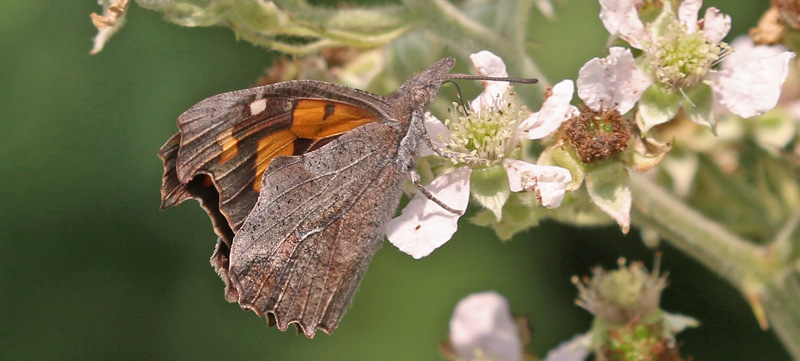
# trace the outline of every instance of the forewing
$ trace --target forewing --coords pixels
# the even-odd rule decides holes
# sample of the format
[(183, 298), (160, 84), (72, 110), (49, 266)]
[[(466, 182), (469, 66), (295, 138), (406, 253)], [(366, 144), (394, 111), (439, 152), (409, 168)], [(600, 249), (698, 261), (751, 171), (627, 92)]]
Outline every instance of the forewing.
[(385, 224), (393, 215), (400, 199), (401, 177), (394, 161), (398, 139), (394, 130), (382, 123), (372, 123), (345, 134), (318, 151), (301, 156), (276, 158), (265, 172), (258, 202), (235, 236), (230, 255), (230, 275), (232, 285), (238, 293), (240, 305), (267, 317), (268, 321), (284, 331), (293, 322), (308, 337), (313, 337), (318, 327), (329, 334), (336, 328), (374, 253), (382, 245)]
[[(374, 104), (383, 104), (383, 97), (332, 84), (312, 81), (294, 81), (220, 94), (204, 100), (182, 114), (178, 120), (179, 133), (164, 145), (159, 153), (165, 163), (164, 188), (171, 187), (173, 197), (163, 198), (163, 204), (167, 206), (181, 201), (192, 194), (185, 189), (201, 174), (208, 174), (218, 193), (219, 211), (227, 220), (231, 229), (235, 232), (249, 213), (257, 199), (263, 172), (274, 158), (281, 155), (296, 155), (305, 153), (336, 137), (364, 124), (377, 121), (386, 116)], [(173, 173), (169, 179), (166, 166), (168, 161), (174, 161)], [(169, 153), (171, 142), (178, 141), (178, 151)]]

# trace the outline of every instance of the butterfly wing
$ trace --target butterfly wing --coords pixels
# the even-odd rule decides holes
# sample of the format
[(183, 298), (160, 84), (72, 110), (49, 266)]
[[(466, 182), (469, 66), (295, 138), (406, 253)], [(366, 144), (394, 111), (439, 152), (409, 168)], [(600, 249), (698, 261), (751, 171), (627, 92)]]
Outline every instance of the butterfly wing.
[[(361, 125), (377, 121), (388, 116), (373, 105), (384, 101), (382, 97), (366, 92), (333, 84), (311, 81), (292, 81), (220, 94), (203, 100), (182, 114), (178, 120), (179, 133), (169, 140), (159, 152), (165, 166), (162, 190), (162, 207), (173, 205), (189, 198), (211, 199), (214, 190), (218, 193), (219, 205), (217, 210), (227, 222), (230, 229), (235, 232), (249, 213), (256, 201), (261, 183), (261, 176), (271, 160), (280, 155), (298, 155), (317, 148), (327, 140), (334, 138)], [(214, 189), (198, 189), (198, 175), (208, 175)], [(208, 179), (201, 177), (202, 184), (208, 184)], [(211, 214), (212, 220), (220, 217)]]
[(329, 334), (336, 328), (372, 257), (382, 243), (385, 225), (394, 213), (400, 198), (402, 176), (395, 163), (398, 141), (396, 132), (384, 123), (371, 123), (345, 134), (316, 152), (294, 157), (281, 157), (272, 162), (264, 175), (261, 193), (253, 210), (236, 234), (231, 251), (229, 276), (239, 298), (240, 305), (267, 317), (268, 321), (284, 331), (292, 322), (308, 337), (313, 337), (318, 327)]
[(163, 208), (178, 204), (187, 199), (198, 199), (211, 218), (215, 232), (219, 236), (211, 260), (212, 265), (225, 283), (225, 296), (228, 301), (234, 302), (239, 299), (228, 278), (229, 254), (235, 232), (256, 204), (261, 184), (261, 177), (271, 160), (280, 155), (299, 155), (318, 148), (338, 136), (359, 126), (388, 117), (384, 112), (384, 98), (361, 90), (315, 81), (292, 81), (216, 95), (200, 102), (182, 114), (178, 119), (179, 133), (170, 138), (158, 152), (165, 165), (161, 191)]

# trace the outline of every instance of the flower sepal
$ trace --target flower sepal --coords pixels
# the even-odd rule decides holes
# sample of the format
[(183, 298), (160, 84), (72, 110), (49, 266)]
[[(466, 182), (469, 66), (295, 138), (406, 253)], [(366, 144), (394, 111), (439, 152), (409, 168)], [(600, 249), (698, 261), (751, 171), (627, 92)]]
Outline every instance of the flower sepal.
[(503, 206), (509, 198), (511, 192), (506, 171), (501, 164), (496, 164), (491, 166), (477, 169), (473, 169), (470, 177), (471, 187), (471, 195), (481, 206), (491, 211), (498, 221), (503, 217)]
[(605, 162), (589, 167), (587, 172), (585, 181), (587, 190), (592, 201), (595, 205), (618, 223), (621, 228), (623, 233), (627, 233), (630, 228), (630, 210), (632, 202), (632, 194), (629, 186), (629, 182), (627, 170), (621, 162)]
[(498, 219), (493, 212), (488, 209), (481, 209), (469, 220), (474, 224), (479, 226), (492, 228), (501, 241), (505, 241), (509, 240), (516, 234), (530, 228), (538, 225), (542, 219), (552, 216), (553, 211), (546, 209), (548, 208), (535, 206), (536, 202), (535, 195), (531, 192), (513, 192), (503, 206), (502, 211), (503, 216), (502, 219)]
[(626, 152), (622, 153), (620, 159), (630, 168), (639, 173), (645, 172), (659, 165), (672, 148), (672, 142), (661, 142), (652, 137), (644, 137), (638, 132), (634, 132), (633, 137), (631, 141), (631, 145)]
[(709, 128), (716, 135), (716, 120), (713, 109), (713, 93), (711, 87), (703, 82), (693, 87), (685, 90), (685, 97), (682, 97), (682, 103), (685, 115), (690, 120), (695, 123)]
[(545, 149), (540, 156), (537, 163), (541, 165), (559, 166), (568, 170), (572, 176), (572, 180), (566, 187), (567, 192), (576, 191), (584, 181), (586, 170), (586, 165), (580, 161), (577, 155), (562, 143), (558, 143)]
[(639, 111), (640, 117), (637, 116), (638, 126), (643, 133), (647, 133), (651, 128), (669, 121), (675, 117), (682, 103), (681, 94), (673, 92), (658, 84), (652, 84), (643, 94), (639, 102)]

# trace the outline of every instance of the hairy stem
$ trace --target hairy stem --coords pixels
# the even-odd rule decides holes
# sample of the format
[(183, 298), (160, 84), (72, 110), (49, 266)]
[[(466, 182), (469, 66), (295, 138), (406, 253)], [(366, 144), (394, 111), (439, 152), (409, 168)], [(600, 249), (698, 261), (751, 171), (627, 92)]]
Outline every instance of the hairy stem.
[(676, 247), (690, 255), (738, 288), (749, 301), (761, 323), (766, 327), (768, 319), (775, 332), (795, 359), (800, 359), (800, 346), (797, 342), (800, 337), (800, 277), (782, 255), (775, 254), (774, 249), (758, 246), (731, 233), (643, 176), (637, 173), (630, 176), (634, 202), (632, 213), (634, 225), (646, 226), (656, 230), (663, 237)]

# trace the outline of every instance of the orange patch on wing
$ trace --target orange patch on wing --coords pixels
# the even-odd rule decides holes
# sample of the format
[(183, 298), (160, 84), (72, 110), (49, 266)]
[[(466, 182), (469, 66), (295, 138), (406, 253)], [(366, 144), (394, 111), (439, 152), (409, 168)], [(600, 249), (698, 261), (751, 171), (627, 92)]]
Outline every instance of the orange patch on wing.
[(233, 129), (229, 128), (218, 135), (217, 139), (217, 143), (222, 147), (222, 153), (220, 154), (219, 161), (220, 164), (228, 161), (234, 157), (238, 154), (238, 141), (233, 135)]
[(378, 117), (369, 110), (342, 103), (326, 100), (305, 99), (297, 102), (292, 114), (292, 120), (291, 131), (300, 138), (319, 140), (343, 134), (361, 125), (376, 121)]
[(297, 136), (290, 130), (281, 130), (270, 135), (258, 141), (256, 163), (256, 176), (252, 186), (255, 191), (260, 192), (262, 176), (272, 159), (278, 156), (285, 155), (293, 155), (293, 143)]
[[(369, 110), (338, 102), (327, 100), (303, 99), (297, 101), (296, 105), (292, 111), (292, 122), (290, 128), (275, 132), (258, 141), (256, 164), (256, 176), (252, 186), (255, 191), (260, 192), (262, 176), (264, 172), (273, 158), (284, 155), (290, 156), (294, 154), (294, 141), (299, 138), (311, 140), (312, 144), (319, 140), (334, 137), (345, 133), (361, 125), (377, 121), (377, 116)], [(225, 159), (225, 147), (223, 144), (223, 154), (220, 159)], [(227, 160), (236, 155), (234, 152)]]

